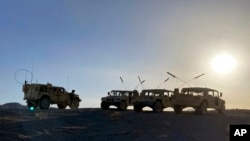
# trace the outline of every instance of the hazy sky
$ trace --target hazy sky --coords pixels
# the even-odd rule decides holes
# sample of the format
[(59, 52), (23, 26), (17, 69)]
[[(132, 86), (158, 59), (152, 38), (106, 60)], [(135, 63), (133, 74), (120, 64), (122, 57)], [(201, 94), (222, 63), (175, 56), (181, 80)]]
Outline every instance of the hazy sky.
[[(137, 75), (146, 80), (143, 88), (154, 88), (167, 78), (171, 78), (160, 88), (173, 89), (183, 83), (166, 74), (167, 70), (184, 80), (188, 80), (202, 73), (207, 74), (189, 84), (193, 86), (202, 86), (217, 89), (223, 92), (223, 97), (226, 101), (226, 108), (250, 108), (250, 55), (250, 15), (250, 1), (228, 0), (218, 2), (214, 0), (203, 2), (196, 0), (182, 1), (160, 0), (120, 0), (85, 0), (65, 1), (61, 0), (27, 1), (0, 1), (0, 64), (1, 68), (0, 91), (0, 104), (11, 102), (18, 102), (24, 105), (22, 86), (15, 81), (14, 74), (18, 69), (27, 69), (33, 72), (33, 82), (44, 83), (50, 82), (55, 85), (64, 87), (69, 91), (75, 89), (82, 99), (81, 107), (99, 107), (101, 97), (106, 96), (108, 91), (112, 89), (124, 89), (118, 77), (122, 76), (127, 89), (133, 89), (138, 83)], [(215, 56), (225, 52), (229, 54), (236, 60), (236, 67), (230, 72), (226, 74), (216, 73), (211, 66), (211, 61)], [(22, 81), (29, 76), (19, 71), (16, 76), (17, 80)]]

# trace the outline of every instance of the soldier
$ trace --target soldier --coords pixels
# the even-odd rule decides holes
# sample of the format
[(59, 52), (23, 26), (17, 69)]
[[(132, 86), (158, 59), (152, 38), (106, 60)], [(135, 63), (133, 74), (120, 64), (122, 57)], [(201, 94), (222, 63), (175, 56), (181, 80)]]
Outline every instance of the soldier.
[(72, 105), (73, 101), (75, 90), (71, 90), (73, 91), (70, 93), (70, 102)]

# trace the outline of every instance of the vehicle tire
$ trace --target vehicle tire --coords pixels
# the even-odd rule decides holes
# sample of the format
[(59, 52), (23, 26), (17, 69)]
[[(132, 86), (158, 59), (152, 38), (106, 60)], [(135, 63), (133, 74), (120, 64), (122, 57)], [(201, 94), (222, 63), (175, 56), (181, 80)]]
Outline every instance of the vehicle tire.
[(199, 108), (199, 114), (204, 115), (206, 112), (207, 114), (207, 107), (208, 107), (206, 102), (202, 102)]
[(143, 107), (139, 105), (134, 105), (134, 111), (137, 113), (141, 112)]
[(154, 103), (153, 110), (155, 113), (158, 113), (163, 111), (163, 107), (161, 102), (159, 101), (157, 101)]
[(68, 106), (65, 104), (57, 104), (59, 110), (60, 109), (64, 109)]
[(182, 112), (182, 107), (178, 105), (176, 106), (174, 106), (174, 112), (177, 114), (181, 114)]
[(125, 101), (121, 101), (118, 107), (119, 110), (126, 110), (127, 109), (127, 105)]
[(106, 110), (109, 109), (109, 105), (105, 102), (103, 101), (102, 100), (101, 105), (102, 110)]
[(39, 108), (42, 109), (49, 109), (50, 105), (50, 101), (49, 98), (46, 97), (42, 98), (39, 102)]
[(79, 101), (76, 97), (70, 105), (70, 108), (73, 109), (78, 109), (80, 101)]

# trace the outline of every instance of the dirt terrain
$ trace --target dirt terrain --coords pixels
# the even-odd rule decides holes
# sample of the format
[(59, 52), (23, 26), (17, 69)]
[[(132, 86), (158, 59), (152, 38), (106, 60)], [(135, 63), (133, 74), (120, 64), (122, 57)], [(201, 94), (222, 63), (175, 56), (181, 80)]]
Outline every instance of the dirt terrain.
[(132, 110), (124, 111), (121, 112), (113, 110), (102, 111), (101, 109), (93, 108), (94, 109), (62, 110), (56, 109), (31, 111), (27, 110), (4, 109), (0, 109), (0, 140), (6, 141), (10, 140), (55, 141), (81, 140), (94, 141), (111, 141), (115, 140), (124, 141), (132, 140), (141, 141), (149, 140), (176, 141), (229, 141), (229, 124), (250, 124), (250, 111), (246, 110), (227, 110), (224, 116), (214, 111), (210, 111), (204, 116), (197, 115), (193, 112), (187, 111), (180, 115), (176, 115), (173, 111), (165, 111), (162, 113), (155, 113), (148, 111), (140, 113), (136, 113)]

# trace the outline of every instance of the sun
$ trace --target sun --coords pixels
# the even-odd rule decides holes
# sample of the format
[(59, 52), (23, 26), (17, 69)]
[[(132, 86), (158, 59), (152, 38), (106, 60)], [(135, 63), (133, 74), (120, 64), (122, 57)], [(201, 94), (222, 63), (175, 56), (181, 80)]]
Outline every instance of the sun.
[(215, 57), (212, 61), (212, 64), (211, 62), (213, 70), (217, 72), (218, 73), (223, 74), (227, 74), (231, 72), (235, 69), (236, 65), (236, 61), (233, 56), (227, 53), (223, 53), (219, 54), (216, 56)]

